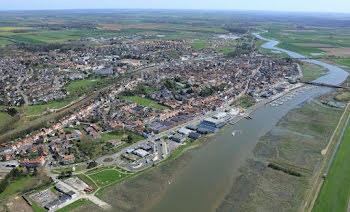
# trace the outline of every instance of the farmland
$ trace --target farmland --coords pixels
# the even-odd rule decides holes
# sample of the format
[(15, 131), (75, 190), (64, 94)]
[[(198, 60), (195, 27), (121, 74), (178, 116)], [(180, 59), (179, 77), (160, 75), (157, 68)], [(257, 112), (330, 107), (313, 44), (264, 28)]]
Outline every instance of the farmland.
[(331, 167), (323, 184), (320, 192), (316, 202), (313, 209), (314, 212), (333, 211), (347, 211), (347, 205), (350, 196), (349, 192), (350, 188), (350, 175), (349, 177), (350, 169), (348, 162), (350, 159), (350, 125), (348, 125), (346, 129), (345, 133), (335, 157), (332, 163)]

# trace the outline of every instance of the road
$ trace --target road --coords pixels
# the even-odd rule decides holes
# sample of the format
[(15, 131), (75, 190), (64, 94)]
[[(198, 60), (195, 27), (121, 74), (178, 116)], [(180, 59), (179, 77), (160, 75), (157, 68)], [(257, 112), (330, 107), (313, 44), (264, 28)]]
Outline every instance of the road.
[(29, 77), (28, 73), (26, 76), (22, 77), (18, 83), (17, 82), (16, 88), (18, 92), (22, 95), (24, 102), (24, 107), (27, 107), (29, 103), (28, 96), (25, 94), (24, 93), (22, 89), (20, 88), (22, 84), (24, 81), (25, 80)]

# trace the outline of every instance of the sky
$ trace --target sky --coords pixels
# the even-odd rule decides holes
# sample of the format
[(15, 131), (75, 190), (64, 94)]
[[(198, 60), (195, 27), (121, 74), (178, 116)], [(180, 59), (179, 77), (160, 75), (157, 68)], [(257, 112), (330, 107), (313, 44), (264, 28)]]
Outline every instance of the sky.
[(48, 9), (52, 10), (57, 9), (115, 9), (124, 8), (147, 9), (201, 9), (224, 10), (252, 10), (275, 11), (287, 11), (310, 12), (329, 12), (350, 13), (350, 0), (0, 0), (0, 10), (43, 10)]

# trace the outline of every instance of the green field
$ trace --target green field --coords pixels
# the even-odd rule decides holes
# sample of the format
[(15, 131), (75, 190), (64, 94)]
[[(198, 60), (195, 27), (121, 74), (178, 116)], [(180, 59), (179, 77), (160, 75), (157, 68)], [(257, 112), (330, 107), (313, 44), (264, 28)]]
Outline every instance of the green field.
[(0, 110), (0, 127), (7, 123), (7, 121), (9, 121), (11, 117), (11, 116), (6, 113), (7, 112), (1, 112)]
[(303, 63), (302, 65), (303, 75), (302, 80), (309, 81), (311, 81), (316, 79), (322, 76), (326, 73), (327, 70), (324, 68), (318, 65), (313, 64), (309, 63)]
[(84, 205), (90, 204), (94, 204), (89, 200), (85, 199), (82, 199), (78, 200), (56, 211), (59, 212), (68, 212), (80, 207)]
[(298, 52), (304, 55), (311, 56), (312, 56), (312, 53), (321, 53), (325, 52), (317, 48), (304, 46), (298, 46), (291, 44), (285, 43), (281, 43), (277, 45), (277, 46), (284, 49), (295, 52)]
[(195, 41), (188, 44), (194, 48), (194, 49), (199, 50), (203, 49), (211, 45), (207, 42), (202, 40), (198, 40), (196, 41)]
[(220, 48), (215, 48), (215, 50), (224, 54), (227, 54), (235, 52), (235, 47), (222, 47)]
[(34, 115), (38, 115), (43, 113), (47, 107), (51, 109), (59, 109), (68, 105), (69, 103), (70, 105), (70, 101), (66, 100), (61, 100), (63, 101), (51, 101), (45, 104), (33, 105), (27, 107), (26, 110), (26, 115), (30, 116)]
[[(14, 180), (10, 182), (8, 186), (6, 187), (5, 191), (0, 194), (0, 197), (4, 197), (17, 193), (22, 192), (29, 191), (33, 188), (35, 188), (44, 184), (48, 183), (50, 179), (48, 177), (39, 175), (37, 176), (33, 176), (27, 175), (29, 176), (24, 176), (19, 179)], [(49, 186), (47, 185), (43, 186), (45, 187)], [(38, 189), (37, 190), (41, 189), (41, 187)]]
[(69, 95), (76, 97), (81, 95), (85, 93), (86, 92), (92, 91), (96, 88), (100, 86), (102, 86), (105, 81), (104, 79), (88, 79), (84, 80), (74, 81), (70, 83), (69, 84), (67, 87), (67, 91), (71, 94)]
[(125, 133), (124, 133), (121, 131), (113, 131), (115, 132), (103, 133), (102, 132), (101, 137), (104, 141), (117, 140), (122, 139), (126, 139), (128, 135), (131, 135), (133, 140), (132, 142), (136, 142), (144, 139), (143, 137), (139, 135), (129, 131), (125, 131)]
[(131, 101), (143, 106), (145, 106), (151, 108), (162, 110), (168, 109), (168, 107), (158, 104), (157, 102), (149, 99), (138, 96), (123, 96), (122, 98), (128, 101)]
[(334, 61), (343, 65), (350, 67), (350, 58), (343, 58), (339, 59), (333, 59)]
[[(286, 49), (292, 51), (300, 53), (307, 56), (312, 56), (311, 52), (312, 53), (323, 53), (324, 51), (319, 48), (323, 45), (327, 45), (335, 47), (350, 47), (350, 41), (349, 37), (344, 37), (344, 35), (337, 33), (331, 32), (329, 28), (316, 28), (318, 29), (313, 28), (308, 31), (299, 30), (291, 31), (286, 31), (287, 28), (282, 27), (278, 29), (277, 28), (267, 33), (263, 33), (262, 36), (269, 38), (275, 39), (279, 41), (278, 47)], [(315, 47), (309, 46), (301, 46), (304, 44), (314, 44)], [(348, 33), (347, 29), (342, 29), (345, 31), (342, 33)], [(327, 56), (320, 55), (319, 57), (325, 57)]]
[(313, 209), (314, 212), (339, 211), (347, 211), (347, 206), (350, 196), (350, 167), (348, 162), (350, 159), (350, 125), (348, 125), (346, 129), (345, 133), (330, 169), (325, 181), (324, 182)]
[(0, 197), (8, 196), (16, 193), (21, 192), (25, 189), (31, 186), (33, 183), (30, 176), (27, 176), (15, 181), (10, 183), (6, 189), (5, 191), (0, 194)]
[(123, 174), (115, 170), (105, 170), (98, 173), (89, 175), (95, 182), (97, 185), (102, 187), (122, 179), (128, 175), (124, 174)]

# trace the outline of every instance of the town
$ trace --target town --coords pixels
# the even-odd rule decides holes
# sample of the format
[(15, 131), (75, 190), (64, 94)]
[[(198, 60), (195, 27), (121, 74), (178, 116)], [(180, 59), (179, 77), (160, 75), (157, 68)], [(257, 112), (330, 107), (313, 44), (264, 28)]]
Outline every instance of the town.
[[(86, 198), (102, 208), (108, 208), (108, 205), (94, 196), (95, 188), (84, 178), (76, 176), (71, 177), (72, 171), (78, 167), (91, 168), (117, 166), (113, 170), (122, 178), (160, 163), (206, 134), (216, 133), (224, 126), (247, 116), (246, 110), (255, 103), (262, 102), (294, 85), (295, 80), (300, 76), (299, 65), (293, 61), (264, 55), (254, 48), (254, 37), (248, 34), (237, 36), (230, 34), (211, 37), (206, 48), (197, 49), (192, 45), (197, 39), (155, 40), (163, 35), (152, 36), (148, 35), (118, 38), (108, 37), (81, 39), (85, 42), (101, 44), (96, 46), (74, 46), (69, 49), (26, 49), (20, 56), (10, 55), (0, 58), (0, 100), (3, 111), (19, 119), (34, 119), (43, 116), (51, 115), (56, 118), (38, 128), (1, 143), (2, 169), (9, 173), (13, 167), (23, 167), (29, 170), (44, 169), (55, 183), (54, 191), (47, 189), (23, 197), (32, 205), (31, 199), (47, 210), (57, 210), (78, 199)], [(242, 50), (240, 54), (235, 55), (220, 53), (219, 48), (233, 48)], [(60, 117), (54, 115), (72, 108), (74, 108)]]

